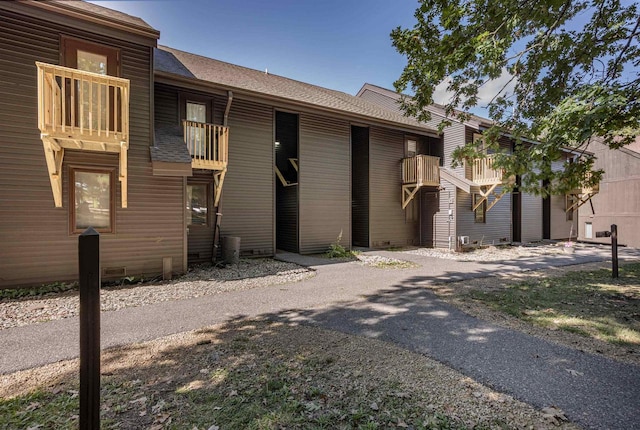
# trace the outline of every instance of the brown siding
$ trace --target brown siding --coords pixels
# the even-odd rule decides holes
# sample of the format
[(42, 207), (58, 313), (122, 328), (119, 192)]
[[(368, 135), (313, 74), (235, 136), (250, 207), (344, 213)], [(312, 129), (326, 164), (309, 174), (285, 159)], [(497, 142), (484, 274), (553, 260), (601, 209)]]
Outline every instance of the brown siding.
[(401, 196), (402, 185), (401, 160), (404, 156), (404, 134), (398, 131), (374, 127), (370, 127), (370, 187), (372, 191), (370, 195), (370, 241), (372, 247), (399, 246), (417, 244), (419, 240), (419, 221), (406, 221), (406, 212), (402, 209)]
[[(592, 198), (593, 210), (590, 203), (584, 204), (579, 211), (579, 238), (604, 243), (610, 243), (610, 239), (595, 238), (595, 231), (609, 231), (612, 223), (618, 225), (618, 240), (620, 244), (640, 248), (640, 197), (640, 153), (627, 149), (611, 150), (601, 144), (593, 142), (588, 149), (594, 151), (597, 158), (594, 168), (605, 170), (600, 186), (600, 191)], [(588, 239), (584, 236), (586, 222), (592, 223), (593, 237)]]
[[(161, 178), (152, 176), (149, 154), (150, 136), (150, 48), (128, 42), (126, 33), (121, 40), (81, 32), (54, 22), (44, 22), (0, 9), (0, 82), (0, 115), (3, 119), (3, 127), (0, 133), (0, 217), (0, 286), (41, 283), (57, 280), (68, 280), (77, 278), (77, 235), (69, 234), (68, 217), (68, 165), (81, 163), (108, 164), (118, 163), (113, 155), (67, 151), (65, 158), (63, 208), (55, 208), (37, 124), (36, 61), (58, 64), (60, 34), (119, 47), (122, 55), (122, 76), (131, 80), (131, 114), (129, 163), (129, 207), (121, 210), (119, 198), (116, 204), (116, 233), (101, 235), (101, 267), (125, 267), (129, 275), (149, 275), (162, 273), (162, 257), (173, 257), (173, 269), (182, 272), (183, 235), (182, 178)], [(120, 186), (118, 182), (116, 186), (119, 195)]]
[[(229, 116), (229, 159), (228, 170), (224, 184), (221, 205), (222, 216), (221, 235), (241, 237), (241, 253), (251, 255), (273, 255), (275, 251), (273, 246), (274, 236), (274, 212), (273, 127), (273, 111), (271, 107), (234, 98)], [(216, 103), (216, 109), (224, 109), (224, 103)]]
[(165, 125), (179, 125), (181, 121), (179, 117), (178, 102), (178, 91), (176, 88), (160, 84), (155, 84), (154, 98), (155, 110), (154, 114), (155, 116), (155, 123)]
[[(497, 244), (511, 241), (511, 193), (504, 195), (497, 204), (490, 209), (486, 214), (486, 223), (476, 223), (474, 217), (474, 212), (471, 210), (472, 206), (472, 195), (458, 190), (457, 195), (457, 234), (461, 236), (469, 236), (470, 243), (485, 244)], [(473, 133), (477, 132), (467, 126), (465, 137), (466, 141), (469, 142), (473, 140)], [(510, 142), (506, 139), (501, 139), (500, 144), (503, 149), (510, 149)], [(500, 186), (494, 190), (498, 194), (502, 191)], [(526, 226), (523, 223), (523, 236)], [(489, 197), (489, 202), (493, 201), (493, 197)], [(469, 175), (470, 171), (466, 173)]]
[(306, 114), (300, 114), (299, 156), (299, 217), (300, 245), (299, 249), (301, 253), (313, 253), (326, 251), (329, 245), (336, 241), (337, 236), (342, 232), (342, 245), (348, 247), (351, 242), (350, 232), (351, 228), (350, 214), (351, 210), (350, 145), (350, 124), (346, 121)]

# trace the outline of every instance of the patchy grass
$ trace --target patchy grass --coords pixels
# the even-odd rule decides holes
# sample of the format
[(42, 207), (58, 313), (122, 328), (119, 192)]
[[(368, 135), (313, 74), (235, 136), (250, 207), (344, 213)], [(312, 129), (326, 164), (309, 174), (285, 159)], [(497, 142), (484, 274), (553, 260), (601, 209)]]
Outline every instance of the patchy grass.
[(640, 262), (620, 267), (619, 279), (612, 279), (610, 270), (602, 270), (570, 272), (562, 276), (506, 283), (503, 288), (484, 291), (475, 290), (470, 292), (471, 297), (497, 310), (542, 327), (564, 330), (584, 336), (591, 337), (622, 346), (640, 346)]
[[(181, 429), (363, 429), (409, 428), (417, 429), (555, 428), (540, 412), (505, 395), (493, 391), (428, 358), (408, 352), (386, 343), (289, 323), (241, 320), (216, 327), (104, 352), (102, 357), (101, 428), (114, 428)], [(55, 429), (77, 429), (77, 359), (8, 375), (0, 383), (0, 429), (26, 428)], [(569, 423), (560, 428), (574, 428)]]

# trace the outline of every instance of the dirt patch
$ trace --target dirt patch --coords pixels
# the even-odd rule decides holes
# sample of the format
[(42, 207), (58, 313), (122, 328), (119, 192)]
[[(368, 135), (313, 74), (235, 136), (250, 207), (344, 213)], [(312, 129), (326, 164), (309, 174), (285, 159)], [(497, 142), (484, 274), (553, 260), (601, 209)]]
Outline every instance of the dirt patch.
[[(561, 420), (562, 412), (549, 407), (544, 413), (507, 395), (496, 392), (433, 360), (404, 350), (387, 343), (324, 330), (319, 328), (257, 320), (242, 320), (127, 347), (104, 351), (102, 359), (102, 428), (187, 428), (191, 429), (262, 428), (476, 428), (576, 428)], [(37, 428), (77, 428), (77, 359), (3, 376), (0, 386), (0, 428), (43, 426)]]

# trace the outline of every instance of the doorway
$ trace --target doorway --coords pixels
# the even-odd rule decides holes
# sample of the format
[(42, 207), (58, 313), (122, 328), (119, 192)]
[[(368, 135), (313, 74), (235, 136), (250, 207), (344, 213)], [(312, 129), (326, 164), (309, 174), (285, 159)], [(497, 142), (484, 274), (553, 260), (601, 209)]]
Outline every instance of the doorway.
[(199, 175), (195, 175), (187, 179), (186, 194), (186, 210), (188, 238), (187, 242), (188, 252), (188, 264), (208, 262), (212, 260), (214, 227), (214, 211), (212, 207), (213, 185), (213, 179), (211, 176)]
[(298, 182), (299, 165), (298, 160), (299, 130), (299, 118), (297, 114), (282, 112), (275, 112), (275, 140), (274, 144), (275, 160), (274, 170), (276, 177), (276, 245), (277, 249), (295, 253), (299, 252), (298, 219), (298, 203), (299, 199)]
[[(551, 200), (549, 194), (548, 196), (543, 198), (543, 203), (542, 207), (543, 211), (543, 239), (551, 239)], [(545, 179), (542, 184), (544, 189), (548, 189), (551, 182), (547, 179)]]
[(351, 163), (352, 175), (351, 179), (352, 207), (352, 246), (369, 247), (369, 129), (365, 127), (351, 126), (351, 152), (352, 156)]
[(518, 242), (518, 243), (522, 241), (522, 211), (521, 207), (522, 205), (522, 199), (520, 190), (521, 182), (521, 178), (518, 174), (516, 177), (516, 185), (512, 193), (512, 242)]
[(425, 247), (432, 248), (435, 246), (436, 228), (435, 218), (437, 213), (439, 210), (439, 191), (429, 191), (425, 190), (419, 195), (420, 203), (420, 245)]

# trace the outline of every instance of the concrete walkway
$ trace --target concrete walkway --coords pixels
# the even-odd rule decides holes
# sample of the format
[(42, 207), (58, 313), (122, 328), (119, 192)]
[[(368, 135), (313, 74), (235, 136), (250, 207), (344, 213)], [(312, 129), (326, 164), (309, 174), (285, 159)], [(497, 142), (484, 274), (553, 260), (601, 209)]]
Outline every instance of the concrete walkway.
[[(436, 298), (424, 285), (431, 282), (460, 280), (489, 275), (496, 271), (512, 273), (555, 266), (605, 260), (609, 255), (606, 248), (587, 248), (570, 255), (554, 255), (499, 263), (461, 262), (405, 254), (379, 252), (375, 254), (410, 260), (420, 264), (420, 268), (401, 270), (380, 270), (353, 263), (327, 264), (327, 260), (288, 254), (278, 257), (314, 267), (318, 276), (301, 282), (126, 309), (102, 314), (102, 344), (104, 348), (148, 340), (227, 321), (237, 317), (267, 316), (272, 319), (303, 322), (349, 333), (390, 341), (408, 349), (434, 358), (489, 386), (540, 408), (553, 405), (563, 410), (572, 421), (592, 429), (640, 429), (640, 368), (559, 346), (519, 332), (501, 328), (465, 314)], [(78, 319), (73, 318), (0, 331), (0, 374), (76, 357), (78, 353)], [(630, 250), (620, 250), (620, 258), (637, 261), (640, 256)]]

